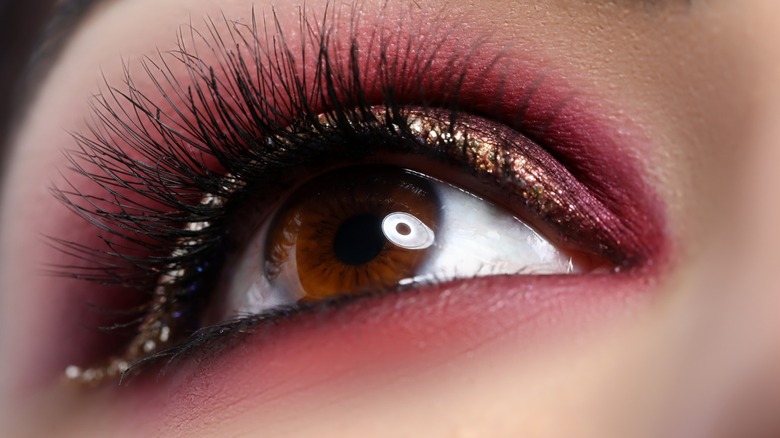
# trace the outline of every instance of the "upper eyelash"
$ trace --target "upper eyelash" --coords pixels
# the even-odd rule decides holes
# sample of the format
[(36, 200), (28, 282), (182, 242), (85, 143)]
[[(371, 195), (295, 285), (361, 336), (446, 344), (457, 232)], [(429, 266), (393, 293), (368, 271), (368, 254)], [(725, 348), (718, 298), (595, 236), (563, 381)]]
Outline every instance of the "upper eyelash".
[[(167, 116), (145, 95), (138, 90), (128, 72), (125, 81), (127, 92), (106, 84), (108, 93), (98, 94), (93, 102), (94, 118), (87, 135), (74, 134), (78, 148), (65, 151), (72, 173), (88, 178), (94, 187), (100, 187), (107, 195), (103, 198), (87, 197), (73, 184), (52, 188), (53, 194), (69, 207), (107, 233), (144, 249), (158, 249), (159, 241), (194, 237), (182, 227), (191, 222), (220, 220), (217, 210), (198, 203), (206, 192), (220, 197), (236, 191), (224, 174), (243, 175), (250, 166), (256, 170), (274, 149), (246, 147), (259, 139), (283, 139), (295, 133), (289, 129), (291, 123), (302, 122), (316, 127), (318, 112), (312, 110), (312, 95), (308, 90), (283, 84), (275, 88), (285, 90), (286, 98), (279, 101), (296, 102), (287, 121), (270, 123), (280, 113), (263, 109), (258, 96), (247, 95), (243, 101), (228, 102), (222, 89), (233, 87), (215, 78), (212, 68), (191, 54), (180, 38), (179, 61), (185, 63), (191, 76), (187, 86), (189, 96), (180, 95), (190, 107), (174, 106), (179, 122), (191, 114), (199, 122), (213, 122), (196, 126), (171, 126), (161, 118)], [(372, 105), (361, 96), (361, 83), (376, 79), (387, 81), (382, 103), (393, 113), (398, 108), (390, 88), (400, 82), (395, 79), (407, 77), (413, 83), (415, 67), (407, 63), (391, 82), (387, 77), (365, 79), (359, 70), (351, 69), (347, 78), (334, 67), (327, 53), (331, 46), (320, 46), (322, 67), (309, 83), (328, 82), (330, 89), (321, 89), (317, 97), (337, 112), (357, 114)], [(133, 272), (140, 268), (156, 268), (170, 263), (165, 253), (147, 265), (148, 257), (136, 259), (129, 257), (98, 276), (74, 273), (75, 266), (63, 266), (59, 274), (108, 284), (124, 284), (133, 277), (122, 273), (121, 266), (127, 263)], [(158, 68), (168, 85), (179, 87), (181, 83), (172, 74), (162, 54), (158, 63), (149, 59), (143, 63), (159, 94), (171, 103), (175, 102), (149, 67)], [(120, 254), (55, 239), (56, 244), (67, 251), (115, 262)], [(215, 121), (219, 119), (237, 123), (251, 114), (252, 126), (232, 126), (229, 133), (244, 137), (228, 139)], [(351, 93), (335, 99), (335, 81), (351, 81), (356, 86)], [(223, 172), (215, 172), (204, 165), (206, 155), (218, 159)], [(248, 70), (236, 66), (233, 71), (237, 82), (250, 79)], [(323, 27), (321, 39), (329, 45), (333, 39), (326, 38), (334, 29)], [(277, 48), (270, 52), (284, 60), (287, 47)], [(131, 199), (123, 191), (142, 196), (144, 203)], [(208, 107), (210, 96), (220, 106), (216, 111)], [(126, 147), (139, 154), (142, 159), (129, 158)], [(104, 202), (120, 210), (114, 213), (101, 207)], [(144, 122), (150, 122), (158, 132), (150, 133)], [(151, 244), (137, 239), (136, 235), (155, 240)], [(190, 156), (186, 148), (194, 148), (200, 156)], [(383, 51), (380, 62), (387, 63), (389, 58)], [(257, 34), (257, 23), (253, 21), (252, 33)], [(242, 63), (243, 57), (237, 54), (236, 63)], [(106, 239), (105, 243), (110, 249), (114, 244)], [(123, 147), (114, 143), (118, 140), (124, 141)], [(230, 35), (241, 31), (235, 26)], [(340, 126), (346, 133), (351, 126)], [(168, 209), (147, 206), (160, 205)], [(217, 31), (212, 22), (209, 28)], [(309, 23), (302, 14), (302, 22)], [(316, 93), (319, 85), (312, 85)]]
[[(125, 67), (124, 91), (105, 82), (106, 92), (95, 96), (93, 121), (86, 135), (74, 134), (78, 148), (66, 151), (71, 173), (88, 179), (91, 187), (102, 189), (102, 197), (84, 193), (67, 177), (67, 185), (52, 188), (52, 192), (66, 206), (96, 226), (101, 246), (50, 238), (53, 245), (61, 251), (89, 262), (89, 266), (56, 266), (52, 274), (152, 293), (158, 287), (160, 273), (202, 265), (222, 242), (222, 231), (228, 212), (224, 205), (203, 205), (203, 195), (236, 198), (243, 196), (241, 182), (246, 174), (258, 175), (274, 167), (278, 159), (288, 168), (304, 157), (300, 150), (315, 147), (301, 141), (299, 127), (311, 133), (348, 135), (356, 129), (353, 122), (371, 114), (369, 107), (381, 103), (390, 117), (400, 110), (399, 96), (415, 96), (415, 104), (421, 107), (447, 102), (455, 118), (460, 84), (469, 68), (468, 55), (449, 57), (450, 76), (436, 79), (454, 90), (442, 101), (426, 101), (424, 85), (417, 80), (426, 72), (445, 35), (408, 43), (398, 56), (390, 55), (388, 35), (376, 35), (376, 57), (359, 58), (354, 27), (350, 29), (348, 60), (338, 59), (336, 28), (325, 20), (311, 21), (301, 11), (301, 28), (307, 31), (300, 47), (302, 59), (313, 49), (319, 66), (313, 77), (292, 75), (297, 62), (275, 16), (272, 20), (276, 38), (268, 38), (268, 21), (262, 22), (266, 38), (261, 44), (259, 23), (253, 17), (251, 27), (224, 19), (229, 31), (225, 39), (214, 22), (208, 21), (209, 35), (200, 34), (190, 25), (189, 40), (202, 42), (219, 60), (216, 66), (208, 64), (195, 52), (191, 51), (180, 33), (178, 50), (143, 60), (142, 66), (156, 89), (154, 97), (161, 98), (173, 109), (166, 112), (134, 84), (129, 67)], [(381, 102), (370, 101), (365, 95), (366, 83), (380, 84)], [(147, 357), (142, 362), (179, 353), (198, 343), (196, 338), (180, 348)], [(328, 128), (318, 122), (319, 108), (326, 108), (334, 115)], [(174, 74), (169, 62), (182, 62), (189, 77), (182, 80)], [(171, 251), (182, 239), (197, 243), (186, 254)], [(186, 224), (203, 221), (213, 226), (198, 231), (188, 230)], [(145, 308), (129, 324), (139, 324), (148, 313), (163, 309)], [(258, 139), (277, 141), (276, 145), (295, 144), (299, 149), (258, 144)], [(250, 52), (249, 59), (232, 49), (229, 44), (237, 43)], [(366, 75), (368, 61), (375, 63), (376, 76)], [(246, 328), (246, 320), (228, 325), (239, 331)], [(206, 166), (207, 159), (217, 159), (219, 171)], [(141, 159), (129, 157), (128, 149), (140, 155)]]

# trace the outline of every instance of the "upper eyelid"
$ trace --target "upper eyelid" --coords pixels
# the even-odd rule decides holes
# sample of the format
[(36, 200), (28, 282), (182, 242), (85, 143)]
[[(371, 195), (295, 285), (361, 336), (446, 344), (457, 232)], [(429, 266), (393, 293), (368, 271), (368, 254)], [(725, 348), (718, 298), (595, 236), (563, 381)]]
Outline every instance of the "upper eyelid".
[[(52, 67), (64, 61), (61, 55), (67, 52), (66, 48), (78, 32), (100, 17), (94, 15), (103, 13), (103, 6), (113, 6), (112, 3), (125, 3), (129, 0), (63, 0), (58, 2), (54, 8), (46, 30), (38, 39), (34, 56), (28, 66), (21, 89), (20, 98), (14, 100), (14, 108), (17, 113), (26, 108), (29, 113), (30, 105), (35, 102), (30, 98), (41, 84), (46, 83)], [(691, 0), (673, 0), (657, 2), (648, 2), (641, 0), (626, 0), (627, 4), (621, 4), (621, 12), (627, 11), (633, 16), (643, 18), (648, 11), (656, 12), (673, 8), (684, 13), (690, 13), (693, 9)], [(598, 8), (584, 8), (583, 13), (587, 14), (589, 10), (606, 16), (619, 10), (604, 9), (610, 2), (606, 2)], [(8, 155), (8, 151), (13, 145), (12, 138), (8, 137), (0, 153), (0, 157)], [(556, 16), (556, 5), (550, 4), (548, 13)], [(17, 114), (16, 121), (21, 118)]]
[[(18, 109), (21, 105), (30, 101), (29, 96), (45, 80), (65, 48), (82, 26), (91, 13), (100, 10), (99, 6), (105, 3), (127, 1), (129, 0), (61, 0), (55, 2), (42, 30), (38, 35), (33, 37), (36, 41), (25, 64), (24, 74), (20, 79), (19, 83), (9, 83), (5, 86), (20, 88), (22, 92), (16, 92), (15, 103), (14, 107)], [(645, 10), (649, 8), (658, 9), (671, 6), (675, 7), (680, 6), (685, 13), (690, 13), (693, 5), (691, 0), (674, 0), (658, 2), (648, 2), (641, 0), (628, 0), (631, 12)], [(41, 11), (49, 9), (39, 3), (37, 10)]]

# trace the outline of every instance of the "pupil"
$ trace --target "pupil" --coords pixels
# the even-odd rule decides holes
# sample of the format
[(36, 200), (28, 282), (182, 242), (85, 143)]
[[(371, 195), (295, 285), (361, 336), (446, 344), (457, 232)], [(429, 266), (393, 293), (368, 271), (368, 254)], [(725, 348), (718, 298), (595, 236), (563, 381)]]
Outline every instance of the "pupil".
[(396, 231), (401, 235), (407, 236), (411, 233), (411, 229), (409, 225), (404, 223), (400, 223), (396, 225)]
[(334, 240), (334, 250), (336, 257), (346, 264), (351, 265), (360, 265), (368, 262), (375, 258), (383, 249), (385, 242), (385, 238), (381, 227), (382, 223), (382, 219), (372, 214), (361, 214), (349, 218), (343, 222), (336, 232)]

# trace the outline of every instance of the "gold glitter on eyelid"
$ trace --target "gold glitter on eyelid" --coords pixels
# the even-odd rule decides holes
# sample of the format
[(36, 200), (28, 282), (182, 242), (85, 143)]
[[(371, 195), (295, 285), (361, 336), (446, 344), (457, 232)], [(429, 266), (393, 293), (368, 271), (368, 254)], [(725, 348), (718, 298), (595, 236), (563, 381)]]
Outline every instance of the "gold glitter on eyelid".
[[(466, 122), (456, 120), (452, 122), (446, 118), (442, 120), (418, 110), (408, 110), (402, 115), (407, 119), (409, 129), (427, 143), (441, 142), (447, 146), (447, 155), (460, 154), (466, 163), (483, 177), (490, 177), (504, 188), (509, 182), (515, 196), (520, 198), (526, 206), (534, 210), (542, 218), (547, 219), (561, 212), (571, 212), (570, 205), (561, 198), (559, 191), (548, 182), (554, 180), (546, 176), (547, 170), (518, 154), (513, 154), (502, 150), (505, 144), (497, 144), (496, 140), (487, 135), (480, 135), (481, 129)], [(558, 217), (552, 220), (559, 221)]]
[[(179, 267), (174, 267), (160, 275), (150, 305), (151, 309), (139, 326), (137, 334), (120, 357), (111, 357), (106, 365), (84, 369), (74, 365), (69, 365), (65, 370), (65, 376), (67, 380), (83, 385), (92, 386), (110, 378), (116, 378), (129, 369), (130, 364), (161, 350), (174, 338), (176, 323), (173, 316), (178, 310), (172, 293), (169, 289), (179, 287), (178, 282), (188, 274), (187, 270)], [(197, 239), (180, 239), (179, 245), (171, 252), (174, 257), (183, 257), (189, 252), (189, 248), (199, 244)], [(206, 206), (216, 206), (221, 205), (225, 202), (224, 198), (207, 193), (202, 199), (200, 204)], [(196, 232), (201, 231), (211, 226), (209, 221), (195, 221), (187, 224), (184, 230)], [(237, 181), (228, 175), (225, 183)]]

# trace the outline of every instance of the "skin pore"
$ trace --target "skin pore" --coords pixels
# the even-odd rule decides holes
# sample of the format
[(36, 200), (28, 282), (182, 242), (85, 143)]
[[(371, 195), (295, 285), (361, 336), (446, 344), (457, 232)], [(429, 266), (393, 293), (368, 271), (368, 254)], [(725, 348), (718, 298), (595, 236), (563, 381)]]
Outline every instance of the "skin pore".
[[(776, 272), (780, 203), (776, 199), (780, 104), (779, 4), (773, 0), (729, 1), (624, 0), (486, 1), (422, 2), (390, 6), (425, 17), (457, 34), (490, 39), (530, 67), (572, 85), (598, 121), (616, 132), (621, 154), (637, 162), (644, 183), (661, 205), (667, 250), (639, 284), (590, 283), (589, 287), (540, 285), (534, 293), (519, 279), (470, 281), (442, 292), (484, 298), (485, 319), (476, 299), (447, 323), (427, 322), (426, 299), (399, 298), (396, 316), (414, 336), (397, 339), (379, 329), (390, 323), (370, 320), (359, 303), (343, 310), (341, 326), (311, 325), (259, 347), (252, 337), (220, 358), (204, 363), (186, 363), (169, 377), (143, 379), (124, 387), (75, 388), (61, 381), (66, 365), (93, 360), (83, 301), (93, 297), (77, 283), (42, 275), (40, 265), (60, 258), (40, 236), (80, 239), (95, 231), (78, 221), (52, 197), (47, 187), (66, 163), (60, 151), (74, 144), (69, 132), (83, 130), (90, 113), (89, 98), (105, 83), (121, 83), (127, 63), (176, 47), (176, 34), (187, 23), (200, 30), (205, 16), (248, 22), (254, 9), (256, 15), (270, 14), (272, 2), (118, 0), (100, 5), (82, 24), (40, 87), (12, 141), (0, 199), (0, 385), (0, 423), (10, 425), (11, 435), (114, 436), (324, 435), (343, 436), (776, 436), (780, 427), (772, 408), (780, 403), (780, 329), (776, 322), (780, 285)], [(294, 38), (299, 25), (298, 2), (273, 2), (281, 26)], [(383, 2), (367, 1), (360, 4), (367, 21), (379, 15)], [(324, 11), (322, 1), (306, 2), (310, 11)]]

